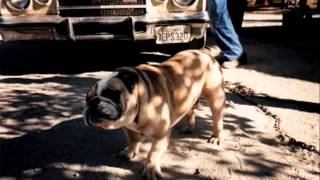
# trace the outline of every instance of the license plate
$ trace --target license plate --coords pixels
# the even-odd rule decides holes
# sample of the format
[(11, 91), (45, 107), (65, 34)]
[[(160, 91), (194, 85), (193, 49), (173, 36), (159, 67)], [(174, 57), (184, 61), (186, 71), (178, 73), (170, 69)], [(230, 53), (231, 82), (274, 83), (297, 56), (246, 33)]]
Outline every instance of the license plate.
[(175, 26), (163, 26), (155, 27), (156, 43), (157, 44), (162, 44), (181, 43), (185, 43), (190, 42), (191, 34), (191, 30), (190, 26), (184, 25), (177, 25)]

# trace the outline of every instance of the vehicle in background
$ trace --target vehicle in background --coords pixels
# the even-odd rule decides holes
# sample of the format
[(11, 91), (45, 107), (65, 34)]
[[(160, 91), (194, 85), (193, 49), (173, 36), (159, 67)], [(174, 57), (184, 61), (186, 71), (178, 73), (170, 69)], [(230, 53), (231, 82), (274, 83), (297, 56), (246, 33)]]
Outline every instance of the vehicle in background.
[(206, 9), (206, 0), (0, 0), (0, 41), (23, 41), (46, 40), (69, 40), (73, 41), (90, 40), (100, 40), (104, 41), (111, 40), (122, 40), (137, 41), (150, 40), (157, 44), (163, 45), (170, 44), (186, 44), (195, 45), (199, 48), (203, 46), (205, 42), (206, 30), (209, 22), (209, 18)]

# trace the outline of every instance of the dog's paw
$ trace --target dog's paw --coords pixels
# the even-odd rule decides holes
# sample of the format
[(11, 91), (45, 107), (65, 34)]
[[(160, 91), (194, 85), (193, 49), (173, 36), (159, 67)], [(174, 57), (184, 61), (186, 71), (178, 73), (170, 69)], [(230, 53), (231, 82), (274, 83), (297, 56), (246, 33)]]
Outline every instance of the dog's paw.
[(223, 141), (221, 137), (215, 137), (213, 134), (212, 136), (208, 138), (207, 143), (215, 144), (219, 145), (222, 144), (222, 140)]
[(137, 154), (137, 153), (133, 151), (129, 151), (128, 148), (125, 148), (125, 149), (121, 151), (118, 153), (118, 157), (122, 158), (120, 159), (130, 160), (134, 158)]
[(158, 180), (162, 179), (161, 168), (159, 166), (155, 166), (146, 164), (144, 167), (142, 174), (143, 178), (143, 179), (150, 180)]

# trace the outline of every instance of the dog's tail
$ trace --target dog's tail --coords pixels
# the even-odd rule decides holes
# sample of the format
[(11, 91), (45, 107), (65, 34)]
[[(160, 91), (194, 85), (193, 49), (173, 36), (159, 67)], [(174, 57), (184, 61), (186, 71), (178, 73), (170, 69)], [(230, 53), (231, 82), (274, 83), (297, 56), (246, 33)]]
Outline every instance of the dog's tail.
[(213, 46), (206, 46), (201, 49), (203, 51), (204, 51), (212, 57), (214, 58), (220, 54), (221, 53), (221, 49), (217, 46), (215, 45)]

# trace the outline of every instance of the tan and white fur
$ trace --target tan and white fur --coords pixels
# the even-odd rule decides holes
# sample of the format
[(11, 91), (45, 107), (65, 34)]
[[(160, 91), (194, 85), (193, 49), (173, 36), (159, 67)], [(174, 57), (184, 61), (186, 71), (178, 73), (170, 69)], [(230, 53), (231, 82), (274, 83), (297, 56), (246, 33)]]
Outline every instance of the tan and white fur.
[(221, 135), (223, 128), (223, 116), (225, 101), (225, 97), (222, 72), (218, 62), (214, 59), (210, 50), (206, 49), (201, 50), (189, 50), (183, 51), (156, 66), (143, 64), (136, 67), (126, 67), (118, 69), (112, 74), (91, 87), (87, 95), (87, 104), (84, 113), (84, 119), (86, 124), (99, 127), (106, 129), (122, 128), (127, 136), (129, 144), (127, 148), (119, 153), (120, 156), (130, 159), (139, 153), (139, 149), (143, 135), (151, 138), (152, 145), (147, 157), (144, 167), (143, 175), (148, 179), (158, 179), (161, 175), (161, 170), (160, 165), (162, 156), (166, 150), (168, 145), (172, 127), (181, 119), (185, 116), (189, 125), (183, 130), (191, 132), (195, 127), (195, 121), (194, 106), (200, 96), (203, 96), (207, 101), (212, 113), (212, 135), (207, 142), (221, 143)]

